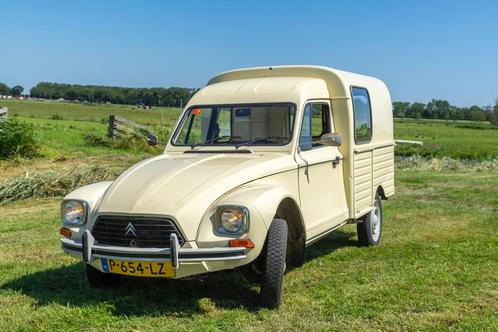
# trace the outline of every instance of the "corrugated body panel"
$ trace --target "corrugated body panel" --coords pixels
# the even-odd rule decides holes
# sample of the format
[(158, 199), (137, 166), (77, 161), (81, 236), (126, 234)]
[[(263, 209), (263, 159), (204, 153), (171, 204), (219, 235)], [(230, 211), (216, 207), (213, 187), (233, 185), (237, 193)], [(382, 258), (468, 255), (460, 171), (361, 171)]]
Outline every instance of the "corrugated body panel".
[(388, 147), (382, 148), (374, 150), (373, 157), (373, 187), (376, 188), (381, 185), (386, 196), (392, 196), (394, 193), (394, 146), (390, 146)]
[(394, 146), (388, 146), (354, 154), (354, 206), (355, 216), (359, 217), (361, 213), (365, 213), (368, 209), (372, 205), (375, 191), (378, 186), (382, 186), (387, 197), (394, 194)]
[(355, 216), (358, 216), (358, 214), (371, 206), (372, 200), (372, 151), (365, 151), (367, 152), (355, 153), (354, 156), (354, 206)]

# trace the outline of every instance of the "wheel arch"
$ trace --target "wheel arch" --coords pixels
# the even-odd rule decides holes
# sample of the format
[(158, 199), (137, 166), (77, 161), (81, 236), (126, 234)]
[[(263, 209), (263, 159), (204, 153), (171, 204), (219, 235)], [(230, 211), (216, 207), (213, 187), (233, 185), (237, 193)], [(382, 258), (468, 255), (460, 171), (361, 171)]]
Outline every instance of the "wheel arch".
[(303, 217), (299, 206), (295, 200), (290, 197), (285, 197), (280, 202), (275, 213), (274, 219), (282, 219), (286, 220), (288, 227), (288, 235), (287, 260), (290, 266), (300, 266), (303, 264), (304, 252), (306, 245), (306, 230)]
[(306, 238), (306, 232), (303, 219), (300, 208), (297, 203), (293, 198), (289, 197), (284, 197), (280, 202), (275, 213), (274, 218), (286, 220), (288, 225), (289, 231), (292, 235), (293, 238), (298, 237), (302, 237)]
[(376, 190), (376, 194), (378, 194), (381, 198), (383, 200), (387, 200), (387, 196), (385, 194), (384, 188), (381, 186), (383, 185), (379, 185)]

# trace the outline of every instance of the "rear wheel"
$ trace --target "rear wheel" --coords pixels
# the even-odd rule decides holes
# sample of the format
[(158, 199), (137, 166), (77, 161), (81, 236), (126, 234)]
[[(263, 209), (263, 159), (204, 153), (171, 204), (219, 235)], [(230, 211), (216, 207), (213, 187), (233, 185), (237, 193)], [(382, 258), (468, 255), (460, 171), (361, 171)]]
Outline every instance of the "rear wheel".
[(359, 244), (363, 246), (371, 246), (378, 245), (380, 242), (383, 223), (382, 212), (381, 197), (377, 194), (375, 198), (373, 209), (370, 213), (365, 216), (363, 222), (357, 224), (357, 228), (358, 238)]
[(96, 288), (104, 288), (114, 286), (118, 284), (120, 275), (118, 275), (107, 273), (102, 272), (90, 265), (86, 263), (85, 270), (87, 279), (90, 286)]
[(260, 293), (262, 305), (268, 308), (278, 308), (281, 302), (281, 293), (284, 271), (285, 273), (288, 228), (286, 220), (280, 219), (274, 219), (268, 232), (266, 243), (266, 250), (264, 262), (264, 270), (262, 271), (261, 282), (261, 288)]

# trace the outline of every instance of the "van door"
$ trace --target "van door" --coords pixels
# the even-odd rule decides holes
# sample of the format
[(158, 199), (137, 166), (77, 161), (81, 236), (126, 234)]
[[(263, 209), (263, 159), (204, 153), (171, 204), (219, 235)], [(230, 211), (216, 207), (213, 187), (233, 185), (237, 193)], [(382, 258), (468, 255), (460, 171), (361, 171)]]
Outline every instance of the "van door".
[[(356, 87), (351, 87), (352, 100), (353, 104), (354, 122), (354, 138), (356, 146), (354, 152), (354, 171), (353, 175), (354, 191), (354, 213), (355, 219), (370, 211), (373, 203), (373, 166), (374, 151), (371, 144), (372, 136), (372, 117), (370, 99), (369, 94), (366, 88)], [(381, 175), (385, 174), (383, 170), (379, 170)], [(378, 159), (382, 161), (386, 159)], [(383, 166), (386, 164), (379, 164)]]
[(348, 209), (345, 194), (342, 165), (343, 157), (337, 147), (327, 146), (320, 142), (321, 136), (326, 133), (334, 132), (333, 120), (331, 116), (330, 105), (327, 101), (306, 103), (302, 118), (298, 152), (295, 156), (299, 166), (298, 171), (298, 177), (301, 209), (305, 222), (307, 238), (307, 243), (314, 241), (348, 219)]

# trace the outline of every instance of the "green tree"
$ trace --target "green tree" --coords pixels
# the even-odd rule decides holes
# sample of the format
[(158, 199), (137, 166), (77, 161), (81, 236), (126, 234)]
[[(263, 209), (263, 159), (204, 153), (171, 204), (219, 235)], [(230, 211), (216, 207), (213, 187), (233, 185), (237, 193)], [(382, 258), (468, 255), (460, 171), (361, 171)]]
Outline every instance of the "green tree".
[(405, 117), (408, 112), (410, 108), (410, 103), (408, 102), (393, 102), (393, 113), (394, 117), (403, 118)]
[(421, 103), (415, 102), (410, 107), (407, 113), (407, 117), (418, 119), (420, 119), (421, 118), (425, 108), (425, 104)]
[(0, 95), (9, 95), (10, 93), (10, 89), (6, 84), (2, 83), (0, 83)]
[(13, 96), (19, 96), (23, 93), (24, 89), (22, 86), (18, 85), (16, 85), (10, 89), (10, 94)]
[(494, 109), (493, 116), (491, 117), (491, 121), (494, 125), (498, 126), (498, 101), (497, 101), (495, 106)]

